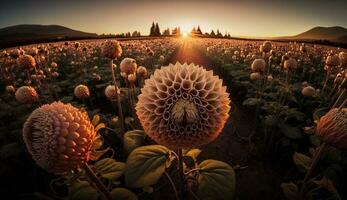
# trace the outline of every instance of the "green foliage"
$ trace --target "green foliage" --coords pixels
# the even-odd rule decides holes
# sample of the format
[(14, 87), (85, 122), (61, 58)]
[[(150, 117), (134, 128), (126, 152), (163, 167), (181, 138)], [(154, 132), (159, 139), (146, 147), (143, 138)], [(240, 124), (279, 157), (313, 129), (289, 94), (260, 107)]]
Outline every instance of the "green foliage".
[(307, 169), (309, 169), (312, 162), (312, 159), (309, 157), (303, 154), (302, 154), (295, 152), (293, 155), (293, 160), (299, 171), (303, 172), (303, 173), (307, 171), (309, 170)]
[(220, 161), (214, 160), (206, 160), (198, 165), (199, 170), (198, 179), (198, 189), (197, 194), (201, 200), (209, 200), (216, 199), (214, 200), (220, 199), (220, 200), (224, 199), (233, 200), (235, 192), (236, 179), (234, 171), (232, 167), (225, 163)]
[(123, 175), (125, 167), (125, 163), (121, 162), (118, 162), (113, 159), (109, 158), (105, 158), (101, 160), (97, 162), (96, 162), (94, 166), (98, 174), (103, 178), (114, 180), (118, 179), (119, 177)]
[(72, 200), (97, 200), (99, 196), (98, 192), (86, 181), (81, 181), (79, 182), (75, 182), (69, 189), (69, 199)]
[(129, 190), (125, 188), (116, 188), (111, 191), (111, 196), (113, 200), (136, 200), (138, 199), (136, 195), (132, 192)]
[(281, 188), (285, 196), (288, 200), (298, 200), (303, 199), (300, 196), (298, 187), (297, 186), (297, 185), (291, 182), (289, 183), (283, 183), (281, 184)]
[(125, 133), (123, 139), (123, 147), (127, 154), (128, 154), (134, 150), (136, 148), (140, 146), (143, 142), (146, 136), (146, 134), (144, 131), (140, 130), (132, 130)]
[(125, 175), (125, 182), (127, 186), (135, 188), (139, 188), (155, 184), (159, 180), (161, 176), (165, 171), (165, 169), (171, 165), (170, 151), (166, 147), (159, 145), (152, 145), (146, 146), (139, 147), (132, 151), (128, 157), (126, 162)]

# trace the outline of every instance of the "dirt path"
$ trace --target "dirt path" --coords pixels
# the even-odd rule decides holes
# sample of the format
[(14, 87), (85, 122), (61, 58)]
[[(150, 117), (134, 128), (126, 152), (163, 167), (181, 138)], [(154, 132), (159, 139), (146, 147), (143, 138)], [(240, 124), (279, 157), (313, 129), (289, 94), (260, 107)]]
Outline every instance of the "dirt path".
[[(259, 200), (282, 199), (281, 192), (279, 187), (280, 183), (280, 176), (271, 164), (264, 162), (254, 153), (251, 150), (253, 146), (237, 137), (235, 133), (237, 132), (238, 135), (247, 136), (253, 131), (254, 124), (254, 116), (250, 113), (243, 111), (240, 105), (235, 98), (231, 97), (234, 105), (230, 117), (225, 126), (219, 138), (215, 141), (203, 148), (203, 152), (200, 157), (200, 159), (217, 159), (228, 163), (233, 166), (240, 165), (242, 169), (237, 170), (236, 195), (237, 199), (242, 200)], [(193, 63), (204, 67), (209, 70), (214, 70), (215, 74), (219, 66), (199, 51), (187, 40), (175, 53), (170, 61), (172, 63), (180, 62), (181, 63)]]

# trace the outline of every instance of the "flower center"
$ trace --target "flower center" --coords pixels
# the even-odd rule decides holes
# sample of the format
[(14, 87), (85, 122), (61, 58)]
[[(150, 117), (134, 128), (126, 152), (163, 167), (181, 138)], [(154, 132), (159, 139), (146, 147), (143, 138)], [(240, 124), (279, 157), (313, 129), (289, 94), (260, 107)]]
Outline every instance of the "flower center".
[(194, 103), (184, 99), (179, 99), (174, 105), (172, 109), (172, 115), (175, 122), (179, 124), (183, 124), (192, 123), (196, 121), (198, 117), (198, 111)]

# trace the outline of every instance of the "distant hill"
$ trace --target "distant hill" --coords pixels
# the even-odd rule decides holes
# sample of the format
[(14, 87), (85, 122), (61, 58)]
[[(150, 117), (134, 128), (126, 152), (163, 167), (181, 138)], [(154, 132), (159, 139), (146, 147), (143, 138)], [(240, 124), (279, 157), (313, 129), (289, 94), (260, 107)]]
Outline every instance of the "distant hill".
[(317, 26), (307, 31), (294, 36), (276, 37), (271, 38), (272, 40), (283, 41), (292, 41), (305, 42), (337, 46), (347, 48), (347, 29), (343, 27), (336, 26), (332, 27), (323, 27)]
[(94, 33), (90, 33), (74, 30), (63, 26), (55, 25), (17, 25), (13, 26), (7, 27), (0, 29), (0, 48), (2, 48), (10, 46), (14, 46), (31, 43), (44, 42), (62, 40), (75, 39), (94, 38), (98, 36), (98, 35)]
[(315, 27), (307, 31), (302, 33), (295, 36), (294, 37), (294, 38), (301, 39), (308, 39), (327, 40), (336, 40), (341, 37), (346, 36), (347, 36), (347, 29), (342, 27), (336, 26), (332, 27)]

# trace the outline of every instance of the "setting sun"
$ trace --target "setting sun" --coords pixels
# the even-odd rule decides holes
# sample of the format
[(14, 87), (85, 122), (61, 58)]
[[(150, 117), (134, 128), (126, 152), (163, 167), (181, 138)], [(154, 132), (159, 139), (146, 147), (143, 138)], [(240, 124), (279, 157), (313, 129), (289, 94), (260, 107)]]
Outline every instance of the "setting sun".
[(183, 32), (182, 37), (187, 37), (188, 35), (188, 33), (187, 32)]

